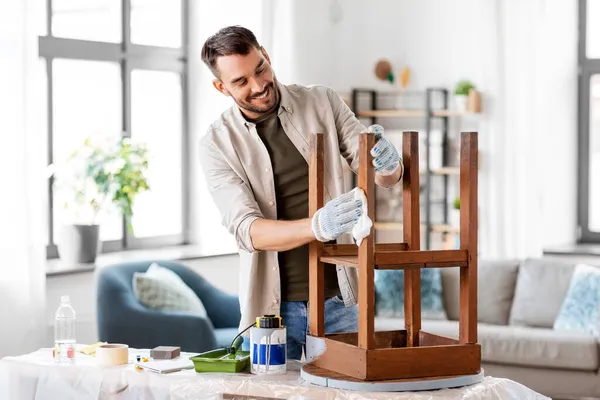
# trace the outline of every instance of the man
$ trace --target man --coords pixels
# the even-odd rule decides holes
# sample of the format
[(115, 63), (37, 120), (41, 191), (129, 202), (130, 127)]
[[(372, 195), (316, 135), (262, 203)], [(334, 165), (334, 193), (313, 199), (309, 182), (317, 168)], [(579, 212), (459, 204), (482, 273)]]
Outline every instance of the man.
[[(342, 240), (342, 235), (351, 231), (361, 213), (361, 202), (354, 200), (353, 192), (344, 192), (342, 156), (356, 173), (358, 166), (358, 136), (367, 131), (337, 94), (329, 88), (321, 86), (284, 85), (277, 81), (267, 53), (260, 45), (252, 32), (242, 27), (232, 26), (222, 29), (206, 41), (202, 49), (202, 59), (214, 75), (214, 87), (221, 93), (232, 98), (235, 103), (214, 122), (201, 142), (201, 161), (210, 192), (221, 214), (223, 224), (235, 238), (240, 251), (240, 283), (241, 329), (248, 327), (259, 316), (266, 314), (281, 315), (287, 330), (288, 359), (300, 359), (308, 330), (308, 243), (314, 240), (325, 242)], [(325, 332), (357, 331), (357, 274), (354, 268), (339, 266), (325, 266)], [(308, 178), (309, 136), (313, 133), (323, 133), (325, 148), (325, 188), (326, 204), (312, 218), (308, 218)], [(378, 186), (388, 187), (399, 183), (403, 172), (402, 161), (395, 147), (382, 136), (382, 127), (373, 126), (379, 139), (372, 150)]]

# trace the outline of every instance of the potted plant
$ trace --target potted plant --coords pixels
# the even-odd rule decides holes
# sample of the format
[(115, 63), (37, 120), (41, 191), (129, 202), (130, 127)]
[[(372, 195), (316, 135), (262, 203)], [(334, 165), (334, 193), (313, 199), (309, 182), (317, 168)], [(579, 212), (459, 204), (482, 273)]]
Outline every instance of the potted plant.
[(451, 227), (458, 229), (460, 228), (460, 197), (456, 197), (453, 203), (453, 207), (450, 211), (450, 223)]
[(458, 82), (454, 92), (455, 96), (455, 101), (458, 111), (463, 112), (467, 111), (467, 102), (469, 94), (471, 90), (475, 90), (475, 87), (473, 83), (467, 80), (462, 80)]
[(64, 224), (60, 229), (57, 242), (59, 257), (67, 263), (91, 263), (95, 261), (99, 245), (99, 229), (103, 215), (111, 211), (116, 211), (126, 217), (128, 229), (133, 232), (131, 222), (134, 200), (138, 194), (149, 189), (146, 173), (148, 167), (147, 150), (145, 144), (135, 144), (128, 138), (120, 138), (116, 140), (102, 140), (87, 138), (63, 163), (50, 166), (54, 181), (57, 199), (63, 208)]

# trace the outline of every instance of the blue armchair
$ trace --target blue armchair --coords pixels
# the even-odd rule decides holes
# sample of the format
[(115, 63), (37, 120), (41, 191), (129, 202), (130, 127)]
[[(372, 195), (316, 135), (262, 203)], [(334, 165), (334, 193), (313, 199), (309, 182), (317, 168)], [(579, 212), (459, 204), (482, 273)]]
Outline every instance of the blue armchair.
[(214, 286), (189, 268), (175, 262), (157, 261), (160, 265), (173, 271), (197, 294), (206, 309), (208, 318), (170, 311), (160, 311), (147, 308), (140, 303), (134, 295), (132, 280), (135, 272), (145, 272), (153, 261), (129, 262), (97, 269), (97, 320), (100, 340), (115, 343), (123, 343), (135, 348), (153, 348), (160, 345), (180, 346), (182, 351), (201, 352), (217, 348), (229, 346), (238, 331), (238, 326), (241, 318), (238, 297), (227, 294)]

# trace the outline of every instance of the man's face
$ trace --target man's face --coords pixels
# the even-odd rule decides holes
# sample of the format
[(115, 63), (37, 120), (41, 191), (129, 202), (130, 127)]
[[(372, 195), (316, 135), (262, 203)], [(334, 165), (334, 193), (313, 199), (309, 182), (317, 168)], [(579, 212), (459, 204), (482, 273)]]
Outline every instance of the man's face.
[(245, 115), (253, 119), (257, 118), (270, 111), (277, 105), (278, 95), (275, 83), (276, 79), (272, 70), (268, 56), (259, 49), (253, 48), (248, 55), (240, 55), (222, 56), (217, 59), (217, 66), (221, 79), (216, 79), (213, 83), (220, 92), (231, 97), (242, 110)]

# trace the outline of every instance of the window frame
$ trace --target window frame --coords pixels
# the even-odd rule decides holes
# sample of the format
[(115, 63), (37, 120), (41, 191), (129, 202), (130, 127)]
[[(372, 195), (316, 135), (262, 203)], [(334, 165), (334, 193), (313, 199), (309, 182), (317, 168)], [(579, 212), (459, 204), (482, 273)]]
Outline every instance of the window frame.
[(600, 242), (600, 232), (591, 231), (589, 227), (589, 197), (590, 157), (589, 153), (590, 137), (590, 85), (591, 77), (600, 73), (600, 59), (588, 59), (587, 54), (587, 0), (579, 0), (578, 77), (578, 194), (578, 211), (577, 215), (578, 223), (578, 241), (581, 243), (596, 243)]
[[(45, 0), (47, 35), (38, 37), (39, 57), (45, 60), (47, 79), (47, 165), (53, 164), (53, 140), (54, 132), (53, 109), (53, 58), (113, 62), (119, 65), (121, 70), (122, 100), (122, 116), (121, 129), (124, 137), (131, 137), (131, 74), (134, 69), (175, 72), (179, 74), (181, 82), (182, 103), (181, 160), (182, 174), (181, 178), (182, 190), (181, 197), (182, 201), (181, 230), (180, 234), (138, 238), (132, 235), (127, 228), (126, 218), (122, 219), (122, 238), (118, 240), (103, 241), (100, 248), (102, 253), (177, 245), (189, 244), (190, 188), (190, 170), (188, 149), (190, 140), (188, 95), (189, 91), (189, 41), (190, 23), (189, 0), (181, 0), (181, 47), (175, 48), (142, 45), (131, 43), (131, 0), (121, 0), (121, 18), (122, 42), (114, 43), (56, 37), (52, 36), (52, 0)], [(47, 259), (58, 258), (58, 250), (55, 242), (54, 227), (53, 178), (49, 177), (47, 185), (48, 201), (47, 213), (48, 231), (48, 243), (46, 247), (46, 255)]]

